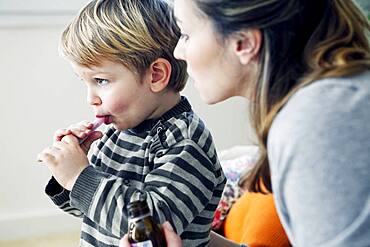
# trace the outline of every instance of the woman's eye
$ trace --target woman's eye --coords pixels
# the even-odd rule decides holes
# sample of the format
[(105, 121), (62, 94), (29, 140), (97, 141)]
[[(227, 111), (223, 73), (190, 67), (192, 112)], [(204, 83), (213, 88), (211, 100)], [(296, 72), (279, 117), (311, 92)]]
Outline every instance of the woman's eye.
[(109, 83), (109, 81), (105, 79), (97, 78), (95, 78), (96, 82), (99, 86), (104, 86)]
[(189, 39), (189, 35), (181, 33), (180, 38), (181, 39), (185, 41), (187, 41)]

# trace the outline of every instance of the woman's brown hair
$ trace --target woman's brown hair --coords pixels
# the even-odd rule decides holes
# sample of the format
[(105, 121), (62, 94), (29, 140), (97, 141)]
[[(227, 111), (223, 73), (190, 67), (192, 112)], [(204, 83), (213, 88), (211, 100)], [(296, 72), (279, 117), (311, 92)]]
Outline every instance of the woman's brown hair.
[(297, 90), (317, 80), (324, 78), (349, 76), (370, 69), (370, 46), (369, 41), (370, 25), (368, 20), (358, 6), (351, 0), (260, 0), (248, 1), (226, 0), (195, 0), (196, 5), (207, 17), (211, 19), (218, 33), (223, 37), (227, 37), (235, 32), (245, 29), (252, 28), (260, 29), (263, 34), (263, 42), (260, 57), (261, 68), (259, 77), (250, 110), (253, 125), (257, 135), (260, 148), (260, 157), (255, 167), (240, 179), (240, 184), (251, 191), (264, 193), (272, 192), (269, 164), (267, 150), (267, 140), (269, 131), (273, 121), (280, 110)]

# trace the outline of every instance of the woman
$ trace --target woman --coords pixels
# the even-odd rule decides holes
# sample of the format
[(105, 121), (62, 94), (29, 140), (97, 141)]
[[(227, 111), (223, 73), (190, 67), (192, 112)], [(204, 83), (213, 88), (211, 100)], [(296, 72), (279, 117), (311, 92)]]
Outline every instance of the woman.
[[(369, 226), (370, 222), (370, 123), (370, 67), (369, 22), (352, 0), (250, 0), (246, 1), (228, 0), (174, 0), (174, 7), (176, 18), (182, 32), (182, 36), (175, 51), (175, 56), (187, 62), (189, 75), (193, 78), (195, 86), (206, 103), (213, 104), (234, 96), (243, 96), (251, 101), (251, 115), (260, 144), (261, 158), (249, 178), (244, 178), (241, 182), (254, 192), (273, 192), (274, 199), (281, 222), (293, 246), (370, 246)], [(226, 246), (219, 237), (213, 235), (211, 246)]]

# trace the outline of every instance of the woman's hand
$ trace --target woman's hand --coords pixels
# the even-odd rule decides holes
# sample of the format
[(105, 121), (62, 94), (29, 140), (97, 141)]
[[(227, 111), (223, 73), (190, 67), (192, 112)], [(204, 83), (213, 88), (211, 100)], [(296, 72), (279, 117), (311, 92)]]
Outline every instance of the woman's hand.
[[(172, 227), (169, 222), (166, 222), (162, 224), (162, 228), (166, 239), (167, 247), (182, 247), (182, 242), (180, 237), (174, 232)], [(128, 241), (128, 236), (127, 234), (121, 239), (119, 247), (130, 247), (130, 243)]]

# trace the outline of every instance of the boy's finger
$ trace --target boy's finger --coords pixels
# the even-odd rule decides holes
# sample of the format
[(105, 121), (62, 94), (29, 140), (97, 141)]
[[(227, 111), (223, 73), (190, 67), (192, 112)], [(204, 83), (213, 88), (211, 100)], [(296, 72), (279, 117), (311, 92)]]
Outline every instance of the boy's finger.
[(71, 144), (78, 143), (78, 139), (73, 135), (67, 135), (63, 137), (61, 141), (62, 141), (66, 143)]
[(71, 128), (71, 130), (72, 134), (76, 136), (77, 137), (81, 138), (84, 137), (89, 130), (84, 126), (76, 126), (78, 127)]
[(51, 154), (42, 152), (43, 153), (38, 154), (37, 159), (37, 160), (40, 164), (43, 163), (52, 163), (50, 162), (55, 160), (55, 157), (52, 155)]
[(36, 161), (37, 159), (37, 162), (41, 163), (45, 162), (43, 160), (42, 154), (40, 152), (37, 156)]
[(93, 132), (89, 133), (88, 137), (81, 143), (81, 147), (85, 150), (86, 153), (90, 148), (91, 144), (96, 140), (101, 138), (103, 135), (101, 131), (91, 131)]
[(59, 141), (63, 138), (63, 136), (70, 134), (71, 134), (70, 130), (68, 129), (61, 129), (57, 130), (54, 134), (54, 140)]
[(58, 149), (61, 150), (65, 148), (65, 146), (64, 142), (58, 141), (59, 142), (54, 142), (53, 144), (53, 148), (54, 147)]
[(88, 128), (89, 128), (90, 125), (91, 127), (92, 123), (90, 121), (84, 120), (79, 123), (79, 124), (84, 126)]

